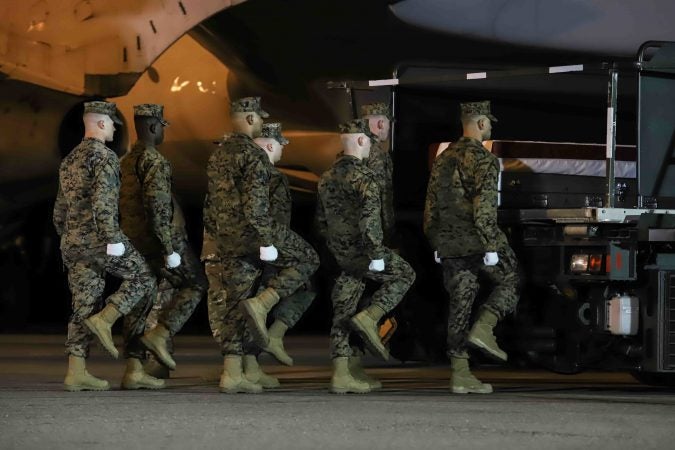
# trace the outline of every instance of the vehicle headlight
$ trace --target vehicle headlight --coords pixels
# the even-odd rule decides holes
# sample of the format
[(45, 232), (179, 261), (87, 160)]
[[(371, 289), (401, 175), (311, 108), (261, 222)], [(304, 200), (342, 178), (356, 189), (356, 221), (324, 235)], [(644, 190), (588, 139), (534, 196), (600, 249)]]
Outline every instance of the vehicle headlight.
[(575, 254), (571, 256), (570, 265), (570, 271), (574, 273), (580, 273), (588, 271), (589, 258), (589, 254)]

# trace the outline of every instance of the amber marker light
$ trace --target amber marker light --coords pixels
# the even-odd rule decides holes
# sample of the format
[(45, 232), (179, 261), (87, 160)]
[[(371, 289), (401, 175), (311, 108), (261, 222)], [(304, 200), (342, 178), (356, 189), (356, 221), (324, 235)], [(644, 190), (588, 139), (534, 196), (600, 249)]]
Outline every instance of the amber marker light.
[(603, 255), (601, 254), (591, 254), (589, 260), (588, 271), (592, 273), (598, 273), (601, 271), (602, 265)]

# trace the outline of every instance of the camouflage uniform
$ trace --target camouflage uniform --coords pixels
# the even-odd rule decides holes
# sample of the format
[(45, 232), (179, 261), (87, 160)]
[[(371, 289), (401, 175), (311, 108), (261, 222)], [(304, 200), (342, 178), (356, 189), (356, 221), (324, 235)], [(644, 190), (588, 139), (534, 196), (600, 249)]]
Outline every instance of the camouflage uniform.
[[(273, 165), (270, 170), (271, 177), (269, 190), (270, 194), (270, 213), (273, 220), (272, 227), (275, 235), (283, 236), (290, 231), (292, 201), (287, 177)], [(307, 282), (291, 295), (280, 300), (279, 304), (275, 306), (271, 313), (274, 320), (282, 321), (288, 328), (294, 327), (311, 304), (316, 294), (310, 288)], [(269, 280), (276, 274), (277, 270), (271, 266), (265, 265), (262, 272), (258, 290), (268, 285)], [(258, 354), (260, 351), (247, 333), (245, 341), (245, 349), (247, 354)], [(319, 264), (318, 256), (308, 243), (307, 254), (312, 256), (311, 260), (315, 263), (315, 271)], [(279, 241), (275, 244), (278, 249), (283, 248), (283, 243)]]
[[(165, 327), (172, 337), (178, 332), (193, 313), (207, 288), (207, 282), (199, 260), (190, 247), (184, 227), (173, 225), (174, 205), (171, 193), (172, 180), (170, 162), (155, 149), (139, 140), (121, 160), (122, 185), (120, 193), (121, 227), (141, 253), (145, 256), (157, 279), (166, 279), (175, 290), (171, 300), (158, 314), (157, 322)], [(181, 264), (176, 268), (167, 270), (164, 256), (177, 252), (181, 257)]]
[[(514, 310), (518, 300), (517, 260), (497, 222), (497, 186), (499, 171), (498, 159), (484, 148), (481, 142), (464, 136), (438, 156), (433, 166), (427, 192), (424, 220), (424, 227), (427, 238), (442, 260), (444, 285), (449, 295), (448, 338), (448, 356), (460, 356), (465, 354), (467, 338), (473, 304), (479, 289), (479, 278), (485, 277), (495, 285), (487, 300), (482, 306), (501, 318)], [(485, 252), (497, 252), (500, 260), (496, 266), (486, 266), (483, 261)]]
[[(242, 355), (245, 323), (239, 308), (239, 303), (255, 294), (264, 264), (274, 267), (280, 271), (268, 281), (267, 286), (273, 288), (281, 298), (288, 297), (304, 284), (318, 266), (318, 258), (312, 248), (301, 238), (289, 229), (277, 230), (270, 215), (270, 199), (269, 186), (273, 167), (264, 151), (246, 134), (234, 133), (211, 156), (207, 165), (208, 191), (204, 211), (205, 233), (211, 236), (216, 243), (216, 253), (223, 270), (218, 270), (217, 264), (206, 266), (209, 279), (209, 314), (214, 336), (220, 337), (223, 354)], [(262, 263), (259, 258), (259, 247), (275, 245), (278, 251), (278, 257), (275, 261)]]
[[(349, 343), (350, 328), (349, 319), (355, 315), (367, 279), (381, 283), (380, 288), (373, 294), (371, 303), (388, 313), (397, 305), (414, 281), (415, 275), (409, 263), (382, 245), (381, 205), (380, 186), (374, 173), (366, 167), (365, 162), (353, 156), (347, 155), (338, 159), (329, 170), (322, 175), (318, 185), (317, 222), (320, 234), (326, 238), (327, 245), (342, 270), (332, 291), (333, 313), (333, 325), (331, 329), (331, 350), (332, 358), (353, 356)], [(370, 260), (385, 260), (385, 270), (381, 272), (369, 271)]]
[[(382, 225), (384, 233), (385, 243), (391, 243), (394, 235), (395, 223), (393, 175), (393, 162), (392, 155), (389, 149), (389, 141), (382, 141), (378, 140), (373, 142), (369, 157), (365, 159), (366, 165), (369, 168), (375, 173), (377, 180), (381, 181), (380, 188), (382, 203)], [(362, 106), (362, 116), (377, 115), (381, 115), (385, 116), (391, 120), (388, 106), (383, 103), (375, 103)]]
[[(92, 334), (84, 324), (84, 320), (93, 315), (103, 293), (106, 272), (123, 280), (119, 289), (106, 300), (125, 316), (123, 331), (126, 357), (142, 357), (144, 351), (139, 339), (143, 332), (142, 319), (147, 314), (150, 304), (147, 300), (155, 293), (156, 284), (150, 268), (118, 226), (118, 206), (120, 182), (118, 157), (102, 142), (93, 138), (85, 138), (62, 162), (59, 172), (59, 188), (54, 211), (54, 222), (57, 232), (61, 237), (61, 247), (64, 263), (68, 270), (68, 279), (72, 296), (73, 312), (68, 325), (67, 353), (79, 357), (87, 357)], [(118, 257), (106, 255), (106, 244), (122, 242), (126, 246), (124, 255)]]

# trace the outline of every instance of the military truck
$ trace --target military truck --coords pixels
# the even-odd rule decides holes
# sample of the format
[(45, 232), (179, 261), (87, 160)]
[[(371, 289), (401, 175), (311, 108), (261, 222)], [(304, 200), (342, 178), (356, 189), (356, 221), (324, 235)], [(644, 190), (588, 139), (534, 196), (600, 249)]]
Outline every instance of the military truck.
[(396, 313), (398, 329), (391, 340), (392, 354), (402, 360), (443, 357), (445, 296), (440, 283), (440, 272), (420, 234), (424, 192), (432, 159), (459, 135), (459, 101), (493, 99), (493, 112), (500, 119), (493, 129), (518, 138), (484, 143), (501, 161), (499, 220), (519, 258), (522, 281), (521, 299), (516, 313), (498, 328), (498, 336), (516, 363), (535, 364), (560, 373), (575, 373), (586, 369), (631, 370), (642, 381), (653, 383), (675, 383), (675, 43), (647, 42), (639, 50), (636, 60), (607, 63), (586, 63), (552, 67), (482, 68), (475, 70), (426, 64), (409, 64), (398, 68), (391, 79), (348, 84), (355, 104), (374, 87), (389, 86), (394, 116), (393, 146), (396, 171), (395, 182), (399, 230), (403, 236), (402, 254), (416, 266), (418, 277), (416, 289)]

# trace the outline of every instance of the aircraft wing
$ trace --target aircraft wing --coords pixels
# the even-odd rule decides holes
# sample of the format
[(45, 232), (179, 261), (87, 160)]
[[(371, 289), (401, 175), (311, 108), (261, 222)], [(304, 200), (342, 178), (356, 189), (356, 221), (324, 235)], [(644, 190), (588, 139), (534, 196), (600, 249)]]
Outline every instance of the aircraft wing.
[(0, 73), (0, 79), (7, 77), (78, 95), (94, 95), (112, 97), (126, 94), (143, 72), (175, 41), (200, 22), (218, 12), (247, 0), (118, 0), (112, 1), (90, 0), (5, 0), (0, 3)]
[(633, 56), (640, 45), (648, 40), (675, 41), (675, 29), (672, 25), (672, 19), (675, 15), (675, 2), (668, 0), (477, 0), (468, 1), (447, 0), (404, 0), (389, 6), (400, 20), (421, 28), (450, 34), (504, 43), (544, 48), (619, 56)]

